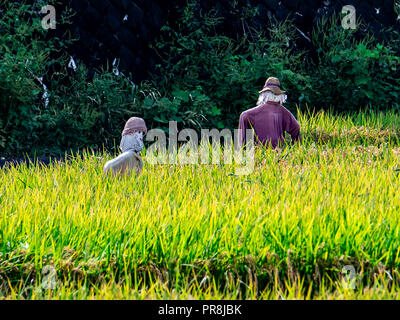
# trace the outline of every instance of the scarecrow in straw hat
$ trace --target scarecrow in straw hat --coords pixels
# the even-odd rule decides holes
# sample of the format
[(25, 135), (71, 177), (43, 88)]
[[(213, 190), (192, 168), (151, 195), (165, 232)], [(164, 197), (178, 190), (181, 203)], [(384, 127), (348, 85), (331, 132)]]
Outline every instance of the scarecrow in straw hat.
[(112, 175), (119, 174), (128, 174), (135, 171), (138, 176), (143, 168), (143, 162), (140, 153), (144, 149), (143, 139), (145, 134), (147, 134), (147, 128), (145, 122), (142, 118), (133, 117), (128, 120), (123, 131), (120, 146), (122, 153), (121, 155), (105, 164), (104, 169), (105, 174), (111, 173)]
[(241, 141), (243, 146), (246, 142), (246, 129), (254, 129), (255, 133), (256, 142), (265, 146), (271, 146), (274, 148), (284, 145), (284, 137), (285, 131), (291, 135), (292, 143), (300, 140), (300, 127), (298, 122), (290, 111), (283, 106), (287, 99), (286, 92), (281, 89), (280, 81), (277, 78), (271, 77), (267, 79), (264, 87), (259, 93), (260, 95), (256, 107), (242, 113), (240, 117), (239, 126)]

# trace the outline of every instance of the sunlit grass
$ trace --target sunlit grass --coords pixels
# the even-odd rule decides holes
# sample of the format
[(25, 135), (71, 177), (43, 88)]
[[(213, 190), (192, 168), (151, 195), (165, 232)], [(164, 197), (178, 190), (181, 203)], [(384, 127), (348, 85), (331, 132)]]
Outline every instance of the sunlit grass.
[[(349, 299), (398, 298), (399, 278), (397, 271), (400, 261), (400, 224), (399, 139), (400, 118), (395, 114), (359, 114), (352, 116), (334, 117), (326, 113), (299, 115), (303, 136), (302, 145), (280, 150), (257, 150), (255, 172), (248, 176), (234, 176), (234, 165), (158, 166), (146, 165), (142, 176), (117, 178), (103, 176), (102, 166), (111, 157), (89, 154), (45, 167), (24, 165), (0, 171), (0, 296), (11, 299), (262, 299)], [(343, 283), (342, 267), (353, 265), (357, 278), (355, 290), (347, 289)], [(56, 273), (52, 279), (50, 271), (43, 270), (50, 265)], [(56, 281), (49, 290), (49, 278)]]

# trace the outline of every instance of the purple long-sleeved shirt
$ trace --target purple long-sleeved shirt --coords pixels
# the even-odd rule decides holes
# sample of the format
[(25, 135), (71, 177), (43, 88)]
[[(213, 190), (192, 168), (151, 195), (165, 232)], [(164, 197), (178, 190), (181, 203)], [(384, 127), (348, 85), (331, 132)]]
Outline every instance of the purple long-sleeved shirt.
[(273, 148), (275, 148), (279, 145), (284, 143), (284, 131), (288, 132), (292, 138), (292, 142), (300, 141), (300, 127), (298, 122), (290, 111), (278, 103), (272, 102), (267, 103), (241, 113), (239, 126), (240, 134), (240, 140), (243, 146), (246, 141), (246, 129), (254, 129), (256, 142), (261, 143), (266, 147), (270, 142)]

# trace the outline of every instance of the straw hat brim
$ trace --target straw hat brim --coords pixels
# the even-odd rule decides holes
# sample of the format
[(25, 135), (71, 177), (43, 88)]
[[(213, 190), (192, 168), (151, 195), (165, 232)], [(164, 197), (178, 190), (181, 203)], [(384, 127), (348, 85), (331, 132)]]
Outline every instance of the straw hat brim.
[(284, 91), (276, 87), (265, 87), (264, 89), (259, 92), (259, 94), (263, 93), (267, 91), (269, 91), (275, 94), (276, 95), (286, 94), (286, 91)]

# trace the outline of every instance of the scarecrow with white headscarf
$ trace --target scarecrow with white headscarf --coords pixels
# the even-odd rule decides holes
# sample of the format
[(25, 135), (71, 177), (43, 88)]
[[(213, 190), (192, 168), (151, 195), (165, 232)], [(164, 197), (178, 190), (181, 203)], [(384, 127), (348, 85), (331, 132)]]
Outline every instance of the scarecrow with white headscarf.
[(300, 140), (300, 127), (298, 122), (291, 112), (283, 106), (287, 99), (287, 93), (281, 89), (280, 81), (276, 78), (270, 76), (267, 80), (263, 89), (259, 92), (260, 96), (256, 107), (246, 111), (241, 114), (239, 122), (239, 127), (242, 146), (246, 143), (246, 130), (254, 130), (256, 143), (266, 146), (270, 146), (274, 148), (284, 145), (284, 141), (285, 131), (291, 135), (292, 143)]
[(143, 168), (143, 162), (140, 154), (144, 147), (143, 139), (147, 132), (147, 128), (145, 122), (142, 118), (133, 117), (128, 120), (123, 131), (120, 146), (122, 153), (121, 155), (105, 164), (104, 169), (105, 174), (111, 173), (112, 175), (119, 174), (131, 174), (134, 170), (138, 176)]

